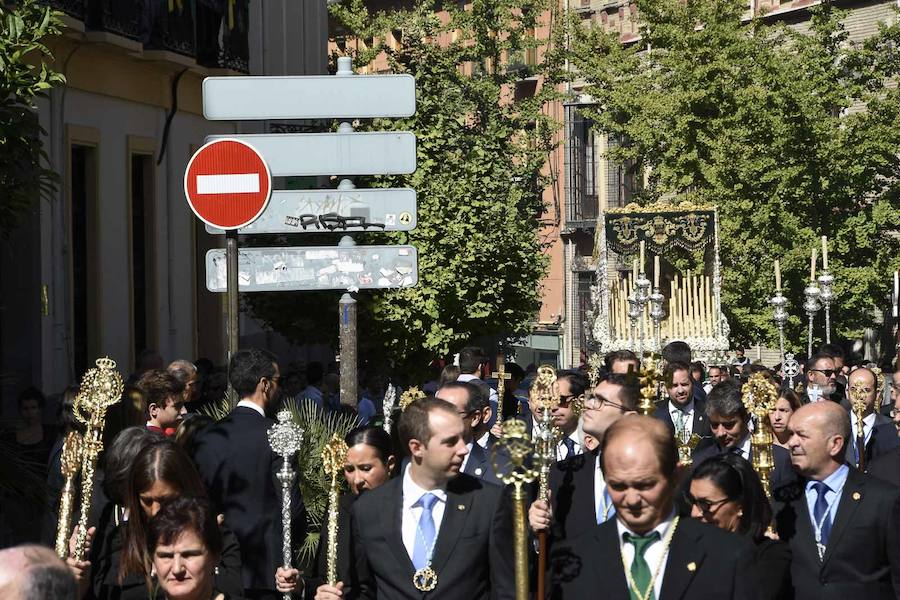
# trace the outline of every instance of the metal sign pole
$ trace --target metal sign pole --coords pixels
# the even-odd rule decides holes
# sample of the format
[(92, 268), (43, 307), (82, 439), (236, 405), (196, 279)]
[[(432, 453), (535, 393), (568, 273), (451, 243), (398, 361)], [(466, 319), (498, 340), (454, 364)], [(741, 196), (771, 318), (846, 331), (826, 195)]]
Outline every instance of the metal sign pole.
[(227, 288), (226, 292), (227, 300), (227, 341), (226, 364), (230, 365), (230, 359), (237, 352), (239, 344), (239, 317), (238, 262), (238, 230), (228, 230), (226, 234), (226, 256)]

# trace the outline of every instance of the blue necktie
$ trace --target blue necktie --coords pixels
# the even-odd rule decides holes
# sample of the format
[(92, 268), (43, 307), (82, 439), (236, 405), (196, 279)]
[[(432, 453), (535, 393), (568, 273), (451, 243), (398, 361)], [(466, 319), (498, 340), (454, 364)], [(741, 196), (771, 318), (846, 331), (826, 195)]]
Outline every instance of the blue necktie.
[(567, 459), (575, 455), (575, 442), (570, 437), (566, 437), (563, 441), (567, 451), (564, 458)]
[(812, 485), (818, 495), (814, 507), (814, 517), (816, 526), (821, 528), (821, 545), (827, 545), (832, 523), (828, 504), (825, 497), (826, 493), (831, 489), (823, 482), (816, 482)]
[(435, 539), (435, 525), (432, 512), (433, 507), (438, 499), (434, 494), (429, 492), (422, 495), (418, 502), (423, 508), (418, 524), (417, 528), (412, 560), (414, 566), (417, 570), (425, 567), (430, 561)]

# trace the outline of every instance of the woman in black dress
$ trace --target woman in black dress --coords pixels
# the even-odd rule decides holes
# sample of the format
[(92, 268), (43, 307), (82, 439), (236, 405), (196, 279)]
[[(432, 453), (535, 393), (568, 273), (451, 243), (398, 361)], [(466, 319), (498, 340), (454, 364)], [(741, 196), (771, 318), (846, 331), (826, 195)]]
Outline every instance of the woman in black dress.
[(759, 478), (748, 461), (732, 452), (708, 458), (692, 472), (685, 500), (691, 507), (691, 516), (699, 520), (746, 537), (756, 545), (756, 551), (752, 576), (757, 586), (759, 600), (787, 600), (792, 598), (790, 571), (791, 554), (788, 545), (767, 535), (767, 531), (772, 520), (772, 510)]
[[(390, 479), (395, 469), (396, 459), (389, 434), (379, 427), (360, 427), (350, 432), (345, 438), (348, 448), (347, 458), (344, 467), (344, 476), (350, 490), (350, 494), (341, 494), (338, 507), (337, 576), (338, 581), (349, 581), (352, 553), (350, 523), (350, 515), (353, 503), (359, 495), (378, 487)], [(298, 591), (299, 570), (278, 568), (276, 574), (276, 586), (279, 592), (291, 593), (311, 599), (315, 597), (317, 588), (324, 583), (327, 577), (327, 537), (327, 520), (322, 527), (315, 560), (309, 572), (304, 574), (301, 585)]]

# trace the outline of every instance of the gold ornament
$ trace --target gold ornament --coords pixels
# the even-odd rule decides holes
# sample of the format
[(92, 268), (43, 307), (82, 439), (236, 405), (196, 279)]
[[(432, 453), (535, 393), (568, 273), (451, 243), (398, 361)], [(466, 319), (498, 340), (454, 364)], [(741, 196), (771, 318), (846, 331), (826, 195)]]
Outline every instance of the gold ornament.
[(417, 590), (424, 592), (428, 592), (433, 590), (437, 587), (438, 579), (436, 572), (429, 566), (426, 566), (416, 571), (413, 577), (413, 583)]
[(338, 477), (343, 471), (348, 450), (347, 444), (337, 433), (332, 438), (323, 448), (321, 456), (325, 472), (331, 479), (329, 494), (329, 503), (327, 529), (328, 533), (328, 544), (326, 553), (328, 585), (336, 586), (337, 580), (338, 507), (340, 492), (338, 484)]
[(420, 390), (417, 386), (412, 386), (401, 395), (399, 403), (401, 411), (405, 410), (409, 405), (418, 400), (426, 398), (426, 394)]
[(55, 548), (57, 555), (64, 560), (68, 553), (68, 540), (70, 532), (71, 518), (75, 491), (74, 486), (75, 479), (81, 467), (82, 443), (82, 436), (78, 432), (72, 431), (67, 434), (61, 453), (61, 472), (65, 479), (64, 487), (60, 499), (60, 507)]
[(767, 496), (771, 498), (770, 472), (775, 468), (772, 446), (774, 436), (769, 418), (769, 413), (774, 410), (778, 399), (778, 390), (774, 383), (761, 373), (754, 373), (742, 389), (742, 401), (745, 408), (753, 420), (755, 427), (751, 440), (753, 468), (759, 476)]

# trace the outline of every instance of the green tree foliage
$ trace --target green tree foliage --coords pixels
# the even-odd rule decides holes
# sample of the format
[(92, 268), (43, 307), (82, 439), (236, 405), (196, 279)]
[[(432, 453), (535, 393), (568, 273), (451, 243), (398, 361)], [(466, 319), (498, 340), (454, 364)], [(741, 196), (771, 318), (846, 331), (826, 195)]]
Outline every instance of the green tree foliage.
[[(410, 372), (424, 367), (432, 359), (457, 350), (470, 339), (486, 335), (519, 336), (529, 331), (541, 305), (540, 283), (548, 264), (538, 235), (544, 208), (541, 194), (551, 180), (544, 170), (556, 125), (541, 109), (556, 95), (553, 74), (562, 72), (558, 64), (542, 63), (529, 65), (523, 58), (539, 44), (530, 33), (549, 4), (546, 0), (475, 0), (464, 11), (457, 2), (414, 1), (388, 11), (370, 12), (362, 0), (350, 0), (332, 7), (332, 17), (347, 40), (345, 53), (353, 56), (356, 68), (371, 64), (380, 56), (392, 72), (413, 74), (417, 82), (417, 112), (411, 118), (360, 123), (359, 129), (412, 130), (417, 136), (417, 170), (413, 175), (380, 177), (356, 181), (357, 186), (412, 187), (418, 192), (418, 226), (413, 232), (364, 237), (363, 242), (412, 243), (419, 252), (419, 285), (409, 289), (360, 293), (360, 343), (373, 351), (361, 353), (371, 359), (384, 358)], [(327, 301), (329, 314), (321, 310), (289, 310), (290, 303), (305, 302), (301, 295), (282, 294), (280, 298), (249, 298), (253, 311), (276, 329), (302, 341), (318, 325), (334, 333), (337, 318), (330, 313), (338, 298)], [(516, 83), (530, 77), (548, 77), (533, 95), (515, 96)]]
[(841, 20), (845, 14), (827, 2), (813, 9), (808, 33), (761, 21), (741, 22), (747, 4), (738, 0), (635, 0), (643, 23), (640, 42), (624, 47), (614, 34), (572, 23), (571, 59), (597, 106), (590, 112), (599, 129), (628, 141), (610, 153), (614, 161), (635, 160), (651, 174), (643, 201), (675, 196), (719, 205), (724, 284), (723, 303), (735, 341), (778, 341), (766, 300), (774, 292), (773, 261), (780, 258), (792, 315), (787, 338), (795, 348), (804, 346), (803, 289), (809, 278), (809, 253), (822, 234), (829, 237), (829, 266), (836, 279), (833, 319), (838, 334), (847, 338), (860, 335), (886, 305), (890, 273), (900, 265), (898, 237), (900, 180), (900, 95), (894, 83), (900, 70), (900, 26), (897, 21), (863, 42), (851, 42)]
[(39, 124), (34, 104), (35, 98), (43, 95), (53, 86), (64, 82), (64, 77), (47, 66), (47, 61), (53, 57), (43, 41), (49, 36), (57, 35), (62, 25), (57, 13), (44, 3), (39, 4), (34, 0), (24, 0), (20, 2), (0, 4), (0, 232), (8, 232), (41, 195), (52, 192), (56, 174), (46, 167), (47, 159), (40, 137), (44, 133)]

